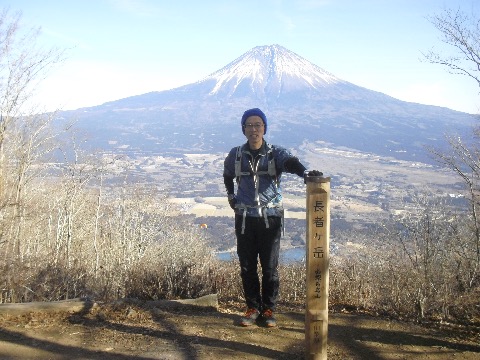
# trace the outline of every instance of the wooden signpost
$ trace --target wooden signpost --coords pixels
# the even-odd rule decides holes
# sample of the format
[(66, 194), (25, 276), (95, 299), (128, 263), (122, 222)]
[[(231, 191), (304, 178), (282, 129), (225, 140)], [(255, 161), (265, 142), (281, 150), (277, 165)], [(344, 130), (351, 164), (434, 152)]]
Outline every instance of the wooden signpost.
[(306, 208), (307, 227), (306, 234), (306, 309), (305, 326), (306, 348), (306, 359), (327, 360), (328, 309), (329, 273), (329, 247), (330, 225), (330, 178), (306, 176), (307, 189)]

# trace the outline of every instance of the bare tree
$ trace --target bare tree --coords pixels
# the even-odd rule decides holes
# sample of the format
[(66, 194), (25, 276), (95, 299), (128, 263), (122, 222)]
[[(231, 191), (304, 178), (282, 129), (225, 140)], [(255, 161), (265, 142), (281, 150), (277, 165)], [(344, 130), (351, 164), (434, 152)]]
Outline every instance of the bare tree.
[(52, 150), (51, 135), (48, 125), (54, 116), (41, 113), (33, 102), (33, 94), (38, 85), (55, 65), (62, 61), (62, 52), (56, 49), (44, 50), (38, 44), (39, 28), (23, 31), (20, 25), (21, 13), (12, 14), (7, 8), (0, 11), (0, 251), (5, 272), (15, 276), (19, 274), (15, 265), (21, 259), (21, 248), (26, 214), (30, 208), (28, 205), (34, 193), (29, 193), (28, 187), (32, 180), (38, 173), (39, 167), (32, 167), (40, 158)]
[[(473, 136), (468, 140), (466, 136), (450, 135), (446, 136), (449, 152), (431, 148), (432, 155), (443, 165), (453, 170), (465, 184), (468, 206), (470, 235), (465, 231), (460, 231), (463, 235), (462, 243), (465, 243), (463, 262), (468, 264), (467, 269), (468, 276), (467, 287), (472, 287), (479, 282), (480, 262), (480, 151), (479, 143), (480, 135), (480, 128), (476, 127), (472, 132)], [(441, 12), (430, 17), (430, 21), (441, 34), (442, 41), (450, 46), (451, 52), (447, 55), (431, 50), (423, 55), (429, 63), (444, 65), (450, 73), (466, 76), (472, 79), (480, 86), (480, 17), (474, 13), (472, 7), (472, 13), (467, 13), (461, 10), (445, 9)]]
[(416, 193), (411, 195), (413, 206), (410, 210), (398, 216), (395, 228), (391, 230), (390, 240), (392, 244), (397, 245), (400, 253), (405, 255), (406, 259), (404, 272), (409, 274), (409, 280), (403, 291), (409, 294), (409, 298), (414, 301), (417, 315), (420, 319), (424, 318), (429, 304), (436, 302), (438, 298), (442, 298), (442, 284), (448, 282), (452, 251), (455, 251), (454, 244), (448, 242), (455, 234), (455, 229), (452, 225), (455, 214), (449, 212), (450, 207), (446, 198), (439, 197), (427, 191), (423, 193)]
[(462, 256), (459, 258), (462, 265), (458, 267), (465, 272), (462, 276), (467, 274), (466, 287), (471, 288), (480, 282), (480, 148), (478, 147), (480, 136), (480, 129), (475, 129), (473, 133), (473, 137), (470, 142), (464, 138), (457, 136), (447, 136), (450, 152), (446, 153), (442, 151), (433, 149), (431, 151), (439, 162), (451, 169), (462, 179), (466, 189), (465, 196), (468, 205), (466, 226), (469, 231), (462, 231), (463, 236), (456, 242), (464, 246), (458, 246), (456, 250), (461, 249)]
[(3, 9), (0, 14), (0, 113), (1, 117), (0, 136), (0, 156), (4, 143), (5, 133), (12, 122), (17, 121), (20, 116), (28, 112), (33, 93), (40, 82), (45, 79), (49, 71), (54, 66), (63, 60), (63, 52), (56, 49), (43, 50), (36, 42), (40, 32), (39, 28), (22, 32), (20, 24), (21, 13), (11, 14), (8, 9)]
[(445, 66), (453, 74), (458, 74), (470, 77), (480, 86), (480, 19), (473, 14), (469, 15), (459, 9), (455, 11), (450, 9), (447, 9), (442, 12), (429, 17), (430, 22), (439, 30), (442, 36), (441, 40), (452, 47), (452, 53), (447, 55), (441, 54), (433, 50), (423, 54), (426, 59), (434, 64), (439, 64)]

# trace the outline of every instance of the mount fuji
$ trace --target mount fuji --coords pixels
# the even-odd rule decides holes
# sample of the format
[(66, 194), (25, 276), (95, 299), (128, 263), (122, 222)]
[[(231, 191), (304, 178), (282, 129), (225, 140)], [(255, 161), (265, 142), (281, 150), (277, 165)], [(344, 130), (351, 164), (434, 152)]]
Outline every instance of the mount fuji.
[(241, 114), (248, 108), (259, 107), (266, 113), (269, 123), (266, 138), (269, 142), (294, 149), (306, 142), (321, 142), (331, 147), (344, 148), (411, 161), (431, 161), (425, 146), (441, 147), (446, 133), (461, 133), (468, 132), (477, 119), (474, 115), (463, 113), (446, 108), (401, 101), (385, 94), (367, 89), (338, 78), (327, 71), (279, 45), (255, 47), (219, 70), (194, 83), (169, 90), (138, 95), (92, 107), (60, 113), (63, 118), (76, 118), (78, 127), (88, 132), (91, 145), (110, 152), (145, 154), (172, 154), (189, 152), (206, 153), (227, 151), (245, 140), (240, 127)]

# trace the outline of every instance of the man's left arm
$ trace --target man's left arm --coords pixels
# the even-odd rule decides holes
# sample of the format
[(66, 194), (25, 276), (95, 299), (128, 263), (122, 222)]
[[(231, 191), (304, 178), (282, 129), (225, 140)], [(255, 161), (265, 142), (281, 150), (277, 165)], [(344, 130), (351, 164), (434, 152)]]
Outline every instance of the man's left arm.
[(306, 170), (306, 167), (301, 163), (297, 157), (293, 156), (290, 156), (284, 163), (284, 167), (285, 171), (289, 173), (296, 174), (301, 177), (303, 177)]
[(307, 171), (306, 167), (302, 164), (298, 158), (290, 154), (290, 156), (285, 160), (284, 165), (284, 170), (289, 173), (295, 174), (305, 179), (305, 176), (321, 176), (324, 174), (323, 173), (317, 170), (313, 170)]

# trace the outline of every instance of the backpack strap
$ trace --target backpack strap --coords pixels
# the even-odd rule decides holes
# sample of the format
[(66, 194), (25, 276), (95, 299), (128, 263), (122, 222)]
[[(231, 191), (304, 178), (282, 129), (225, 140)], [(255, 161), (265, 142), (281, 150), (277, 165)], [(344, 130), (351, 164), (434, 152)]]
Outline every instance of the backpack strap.
[[(268, 150), (266, 155), (268, 159), (268, 167), (267, 171), (258, 171), (256, 175), (268, 175), (274, 178), (276, 186), (279, 187), (279, 179), (277, 175), (276, 165), (275, 160), (273, 154), (273, 150), (271, 146), (267, 143)], [(242, 175), (251, 175), (251, 172), (242, 172), (241, 170), (242, 150), (242, 146), (238, 146), (236, 151), (235, 164), (235, 174), (237, 185), (240, 181)]]
[(275, 160), (273, 154), (273, 147), (270, 147), (267, 153), (267, 159), (269, 156), (268, 163), (268, 168), (267, 172), (269, 176), (271, 176), (274, 180), (277, 187), (278, 188), (280, 184), (279, 183), (279, 177), (277, 176), (277, 172)]
[(237, 184), (239, 184), (240, 180), (242, 175), (250, 175), (250, 172), (242, 172), (241, 170), (242, 150), (242, 146), (238, 146), (237, 148), (235, 160), (235, 175)]
[(268, 161), (267, 171), (260, 171), (256, 174), (261, 175), (267, 175), (271, 176), (274, 180), (277, 187), (278, 189), (279, 185), (279, 177), (277, 176), (277, 172), (275, 160), (273, 154), (273, 146), (267, 144), (268, 148), (267, 154), (266, 154)]
[[(268, 166), (266, 171), (256, 171), (256, 169), (250, 169), (253, 171), (241, 172), (242, 146), (237, 146), (235, 161), (235, 174), (237, 183), (237, 187), (240, 182), (241, 176), (248, 175), (248, 176), (252, 175), (256, 178), (255, 185), (255, 193), (256, 205), (235, 204), (235, 208), (242, 211), (242, 226), (241, 233), (244, 234), (246, 216), (248, 208), (256, 208), (260, 216), (264, 218), (266, 227), (269, 228), (267, 213), (267, 208), (272, 207), (277, 207), (277, 205), (271, 206), (269, 203), (265, 206), (261, 206), (258, 201), (259, 182), (258, 177), (261, 176), (270, 176), (274, 181), (278, 189), (279, 185), (279, 178), (277, 175), (277, 171), (275, 161), (273, 154), (273, 147), (267, 144), (267, 148), (268, 148), (266, 156), (268, 161)], [(282, 217), (282, 229), (283, 227), (283, 215)]]

